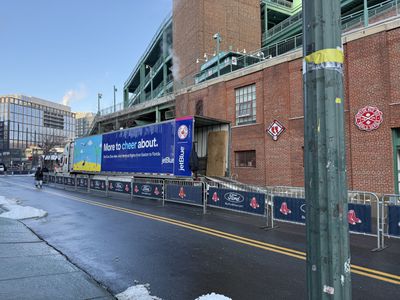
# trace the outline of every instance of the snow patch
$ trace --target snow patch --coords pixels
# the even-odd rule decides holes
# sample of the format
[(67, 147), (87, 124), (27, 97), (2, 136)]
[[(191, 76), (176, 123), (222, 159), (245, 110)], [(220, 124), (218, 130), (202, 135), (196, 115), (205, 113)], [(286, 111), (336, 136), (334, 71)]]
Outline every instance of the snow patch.
[(11, 199), (7, 199), (3, 196), (0, 196), (0, 206), (7, 212), (0, 213), (0, 217), (19, 220), (33, 218), (39, 218), (43, 217), (47, 215), (47, 212), (43, 210), (27, 206), (23, 206), (19, 205), (19, 201)]
[(123, 292), (120, 293), (115, 296), (118, 300), (161, 300), (163, 299), (153, 296), (151, 296), (150, 293), (149, 289), (150, 285), (149, 284), (146, 284), (142, 285), (137, 285), (129, 287), (128, 289)]
[(232, 299), (223, 295), (212, 293), (211, 294), (203, 295), (197, 298), (196, 300), (232, 300)]

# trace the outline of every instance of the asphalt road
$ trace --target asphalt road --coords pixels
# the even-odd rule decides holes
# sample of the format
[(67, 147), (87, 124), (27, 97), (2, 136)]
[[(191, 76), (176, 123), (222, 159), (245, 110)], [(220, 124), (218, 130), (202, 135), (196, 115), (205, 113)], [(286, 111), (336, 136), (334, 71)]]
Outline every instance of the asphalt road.
[[(306, 299), (305, 252), (305, 226), (285, 224), (274, 230), (266, 231), (258, 228), (264, 223), (262, 218), (229, 213), (218, 210), (210, 210), (204, 216), (201, 209), (169, 203), (164, 207), (157, 201), (142, 199), (131, 200), (120, 196), (106, 197), (99, 195), (80, 193), (49, 187), (40, 190), (34, 189), (32, 177), (9, 177), (0, 177), (0, 195), (20, 200), (23, 204), (46, 210), (49, 216), (36, 220), (24, 220), (25, 224), (52, 246), (68, 257), (71, 262), (88, 273), (115, 295), (136, 283), (150, 283), (151, 294), (166, 300), (194, 299), (201, 295), (214, 292), (236, 299)], [(400, 240), (390, 239), (390, 247), (380, 252), (370, 252), (377, 242), (374, 238), (356, 235), (351, 235), (353, 273), (352, 277), (353, 299), (398, 299), (400, 294)]]

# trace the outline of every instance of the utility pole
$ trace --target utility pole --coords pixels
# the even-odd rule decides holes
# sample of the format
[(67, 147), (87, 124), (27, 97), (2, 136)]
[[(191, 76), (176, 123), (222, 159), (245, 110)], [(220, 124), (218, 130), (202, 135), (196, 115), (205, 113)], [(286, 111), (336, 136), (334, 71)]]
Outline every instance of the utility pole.
[(346, 300), (351, 299), (351, 284), (349, 238), (347, 218), (347, 195), (344, 132), (343, 65), (344, 57), (341, 39), (341, 12), (339, 0), (303, 0), (303, 10), (304, 58), (303, 69), (305, 128), (304, 146), (305, 150), (305, 187), (307, 206), (306, 226), (307, 230), (307, 283), (308, 299), (337, 299)]
[(102, 98), (102, 94), (100, 93), (98, 93), (97, 97), (98, 95), (98, 114), (100, 117), (100, 99)]
[(220, 47), (221, 37), (220, 33), (217, 33), (213, 35), (213, 37), (216, 41), (216, 48), (217, 64), (217, 72), (218, 78), (220, 75)]

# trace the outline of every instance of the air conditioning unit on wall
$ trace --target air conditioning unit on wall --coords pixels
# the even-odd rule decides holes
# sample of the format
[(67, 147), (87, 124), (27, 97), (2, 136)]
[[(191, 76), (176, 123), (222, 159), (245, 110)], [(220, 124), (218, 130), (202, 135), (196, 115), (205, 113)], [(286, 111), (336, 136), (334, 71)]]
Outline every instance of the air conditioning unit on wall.
[(175, 111), (169, 110), (170, 111), (165, 111), (165, 118), (166, 120), (175, 118)]

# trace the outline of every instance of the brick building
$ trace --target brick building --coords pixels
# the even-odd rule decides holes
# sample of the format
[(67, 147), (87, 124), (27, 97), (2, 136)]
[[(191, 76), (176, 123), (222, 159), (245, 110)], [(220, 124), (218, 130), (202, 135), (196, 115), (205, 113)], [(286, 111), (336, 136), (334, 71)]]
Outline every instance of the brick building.
[[(304, 129), (302, 73), (302, 51), (298, 50), (239, 71), (206, 82), (193, 87), (188, 91), (182, 91), (176, 98), (176, 116), (198, 114), (230, 121), (232, 125), (231, 164), (232, 173), (237, 174), (239, 181), (269, 186), (273, 185), (304, 186), (303, 148)], [(347, 155), (348, 187), (353, 190), (365, 190), (383, 193), (391, 193), (398, 192), (398, 171), (400, 123), (400, 20), (396, 19), (373, 27), (344, 35), (343, 39), (345, 55), (345, 111)], [(377, 107), (383, 114), (383, 122), (376, 130), (368, 131), (360, 130), (355, 124), (355, 117), (358, 111), (367, 106)], [(266, 131), (273, 120), (278, 120), (287, 129), (275, 142)], [(202, 107), (202, 111), (198, 111), (198, 107)]]

